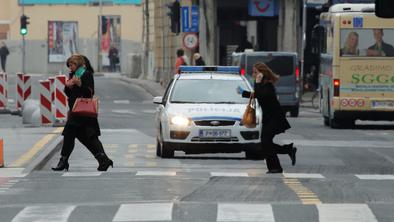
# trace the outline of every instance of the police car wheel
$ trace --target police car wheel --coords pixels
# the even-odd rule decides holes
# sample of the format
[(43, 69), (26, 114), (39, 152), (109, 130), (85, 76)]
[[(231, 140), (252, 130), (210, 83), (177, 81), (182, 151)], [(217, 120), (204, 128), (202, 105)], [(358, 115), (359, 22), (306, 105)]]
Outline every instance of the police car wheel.
[(160, 157), (161, 155), (161, 145), (158, 139), (157, 138), (156, 152), (156, 156)]
[(173, 158), (174, 156), (174, 150), (169, 147), (168, 145), (163, 142), (163, 144), (161, 146), (161, 157), (164, 158)]

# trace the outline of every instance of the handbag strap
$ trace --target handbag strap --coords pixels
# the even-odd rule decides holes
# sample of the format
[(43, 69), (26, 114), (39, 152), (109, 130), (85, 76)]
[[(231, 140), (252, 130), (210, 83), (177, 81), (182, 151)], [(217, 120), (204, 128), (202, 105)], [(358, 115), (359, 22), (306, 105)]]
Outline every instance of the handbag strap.
[(252, 100), (253, 102), (255, 98), (254, 97), (254, 92), (251, 92), (250, 95), (248, 104), (251, 105), (252, 105)]

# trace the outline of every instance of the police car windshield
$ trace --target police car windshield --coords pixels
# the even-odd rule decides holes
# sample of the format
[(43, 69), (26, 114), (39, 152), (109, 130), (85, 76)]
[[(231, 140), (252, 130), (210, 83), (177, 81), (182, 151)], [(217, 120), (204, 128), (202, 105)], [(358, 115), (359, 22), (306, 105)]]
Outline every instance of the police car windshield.
[(200, 103), (241, 104), (245, 104), (248, 102), (248, 98), (244, 98), (236, 92), (236, 88), (239, 86), (244, 89), (248, 89), (245, 81), (241, 80), (202, 79), (180, 79), (175, 83), (174, 88), (171, 95), (170, 102), (173, 103)]

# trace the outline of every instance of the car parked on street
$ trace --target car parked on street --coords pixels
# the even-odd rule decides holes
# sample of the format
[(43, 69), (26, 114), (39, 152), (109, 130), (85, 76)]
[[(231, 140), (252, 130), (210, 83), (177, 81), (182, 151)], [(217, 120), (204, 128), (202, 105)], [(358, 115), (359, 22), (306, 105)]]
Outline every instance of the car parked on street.
[(181, 66), (181, 74), (176, 74), (166, 89), (164, 96), (154, 97), (153, 102), (158, 105), (155, 118), (157, 133), (157, 156), (164, 158), (169, 158), (174, 156), (174, 151), (179, 150), (183, 151), (187, 154), (208, 153), (232, 153), (245, 151), (247, 158), (259, 158), (261, 127), (261, 110), (258, 104), (256, 104), (257, 127), (253, 128), (247, 128), (242, 123), (242, 117), (249, 100), (248, 98), (244, 98), (236, 92), (236, 88), (239, 86), (247, 90), (252, 90), (251, 86), (245, 78), (239, 74), (239, 67), (213, 66)]
[(246, 51), (248, 52), (237, 53), (233, 53), (232, 58), (232, 63), (231, 65), (240, 67), (240, 73), (246, 77), (251, 84), (253, 84), (252, 75), (253, 65), (258, 62), (264, 62), (275, 73), (280, 76), (279, 82), (275, 85), (280, 104), (286, 113), (289, 111), (291, 117), (297, 117), (299, 113), (299, 107), (301, 100), (302, 86), (300, 80), (297, 53), (289, 52), (272, 52), (264, 51), (252, 52)]

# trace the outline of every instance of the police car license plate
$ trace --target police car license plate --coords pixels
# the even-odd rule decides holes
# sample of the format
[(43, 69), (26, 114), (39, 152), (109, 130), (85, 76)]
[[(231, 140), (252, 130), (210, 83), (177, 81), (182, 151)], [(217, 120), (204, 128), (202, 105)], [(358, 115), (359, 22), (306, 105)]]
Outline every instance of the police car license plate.
[(379, 108), (394, 109), (394, 101), (372, 101), (372, 107), (375, 108)]
[(224, 130), (220, 130), (214, 129), (216, 130), (212, 130), (206, 129), (208, 130), (199, 130), (199, 137), (204, 138), (226, 138), (231, 137), (231, 130), (223, 129)]

